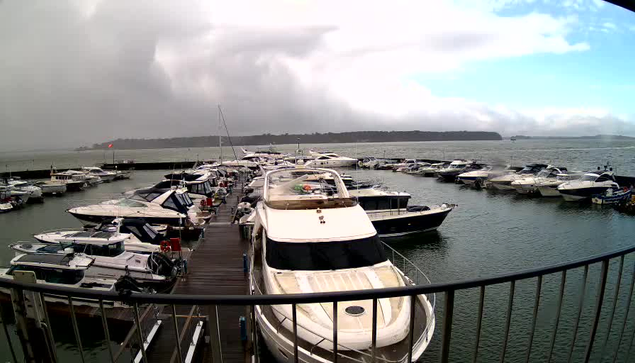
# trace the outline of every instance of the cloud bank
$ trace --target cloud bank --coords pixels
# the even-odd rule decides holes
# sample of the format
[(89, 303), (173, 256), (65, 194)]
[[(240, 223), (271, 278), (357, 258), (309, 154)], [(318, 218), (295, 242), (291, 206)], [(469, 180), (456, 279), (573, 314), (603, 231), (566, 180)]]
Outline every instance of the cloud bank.
[(458, 98), (439, 97), (415, 80), (418, 75), (458, 72), (471, 62), (520, 57), (535, 54), (559, 54), (588, 51), (590, 44), (571, 40), (570, 33), (578, 18), (571, 16), (556, 17), (540, 13), (503, 17), (492, 11), (496, 6), (470, 6), (448, 2), (384, 1), (338, 1), (240, 0), (231, 2), (209, 1), (25, 1), (7, 0), (0, 3), (0, 143), (3, 148), (76, 146), (121, 137), (167, 137), (217, 133), (217, 104), (221, 104), (233, 134), (370, 130), (487, 130), (509, 134), (524, 133), (533, 135), (615, 133), (635, 134), (632, 123), (607, 111), (592, 109), (560, 109), (520, 110)]

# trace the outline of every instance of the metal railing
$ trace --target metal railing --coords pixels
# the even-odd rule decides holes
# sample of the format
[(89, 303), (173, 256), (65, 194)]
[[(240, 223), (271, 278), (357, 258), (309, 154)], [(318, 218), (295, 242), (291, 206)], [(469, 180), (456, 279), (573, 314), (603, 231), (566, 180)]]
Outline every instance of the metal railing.
[[(120, 302), (132, 307), (135, 324), (140, 327), (139, 307), (144, 304), (154, 304), (168, 306), (176, 329), (177, 319), (176, 307), (213, 306), (213, 318), (218, 321), (218, 306), (235, 305), (249, 307), (253, 315), (254, 306), (292, 305), (293, 351), (294, 361), (298, 361), (298, 325), (294, 318), (298, 304), (331, 303), (335, 306), (338, 302), (370, 300), (376, 308), (378, 300), (395, 297), (411, 297), (413, 302), (418, 295), (441, 293), (444, 300), (437, 313), (437, 334), (433, 340), (437, 346), (431, 349), (441, 362), (451, 361), (450, 357), (460, 353), (462, 361), (477, 361), (487, 355), (486, 361), (498, 360), (502, 362), (509, 358), (513, 343), (520, 346), (521, 353), (516, 352), (514, 360), (531, 361), (620, 361), (629, 357), (635, 336), (635, 320), (632, 316), (633, 289), (635, 280), (635, 246), (581, 260), (492, 277), (467, 280), (458, 282), (417, 285), (404, 287), (323, 293), (276, 295), (195, 295), (135, 294), (123, 296), (113, 292), (92, 292), (56, 286), (1, 280), (0, 287), (11, 290), (20, 295), (30, 291), (40, 297), (52, 295), (66, 296), (79, 358), (85, 362), (81, 335), (75, 312), (77, 302), (91, 299), (105, 317), (104, 302)], [(485, 338), (492, 338), (483, 333), (488, 320), (504, 317), (502, 336), (496, 339), (500, 349), (496, 352), (479, 350)], [(461, 310), (466, 308), (470, 317), (476, 317), (476, 327), (473, 336), (465, 336), (459, 345), (452, 345), (454, 333), (466, 335), (463, 329), (454, 330), (455, 320)], [(508, 293), (487, 294), (500, 300), (493, 315), (487, 310), (486, 291), (504, 291), (508, 283)], [(550, 326), (539, 328), (538, 324), (541, 307), (554, 315)], [(469, 291), (478, 293), (478, 299), (464, 304), (456, 303), (463, 300), (460, 295)], [(519, 338), (517, 333), (510, 334), (513, 325), (521, 325), (527, 336)], [(40, 317), (44, 327), (50, 327), (50, 320), (44, 303), (44, 314)], [(373, 349), (376, 343), (377, 314), (374, 308), (373, 325)], [(108, 342), (110, 338), (108, 321), (102, 317), (102, 328)], [(181, 344), (174, 344), (179, 353), (172, 359), (180, 362), (186, 359), (181, 354)], [(533, 283), (535, 279), (534, 293), (524, 291), (520, 285)], [(538, 335), (547, 349), (535, 350)], [(139, 342), (147, 341), (141, 328), (136, 330)], [(555, 303), (547, 304), (548, 291), (554, 291)], [(145, 344), (138, 346), (143, 360), (147, 361)], [(337, 348), (337, 326), (335, 322), (332, 340)], [(55, 340), (51, 330), (47, 328), (51, 346), (55, 347)], [(576, 317), (572, 320), (562, 319), (565, 310)], [(517, 324), (514, 313), (522, 315), (524, 324)], [(175, 342), (182, 342), (179, 330), (175, 329)], [(591, 278), (598, 266), (599, 275), (595, 283)], [(408, 340), (411, 353), (414, 341), (411, 333)], [(259, 339), (252, 328), (252, 337), (256, 346)], [(530, 306), (526, 314), (522, 314), (522, 307), (518, 304)], [(573, 326), (563, 330), (561, 325), (572, 322)], [(572, 330), (573, 334), (563, 341), (562, 336)], [(109, 346), (111, 361), (117, 361)], [(333, 361), (338, 359), (337, 349), (333, 354)], [(501, 329), (488, 329), (498, 335)], [(414, 320), (411, 315), (410, 323), (412, 332)], [(544, 334), (535, 334), (540, 329)]]

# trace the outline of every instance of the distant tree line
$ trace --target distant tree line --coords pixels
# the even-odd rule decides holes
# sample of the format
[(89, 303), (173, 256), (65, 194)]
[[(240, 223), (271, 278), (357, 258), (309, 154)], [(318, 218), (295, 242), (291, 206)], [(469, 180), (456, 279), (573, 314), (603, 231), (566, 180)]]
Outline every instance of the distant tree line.
[[(473, 131), (454, 131), (436, 132), (416, 130), (412, 131), (362, 131), (335, 133), (287, 134), (276, 135), (270, 134), (231, 137), (231, 141), (235, 145), (295, 144), (299, 142), (303, 144), (339, 143), (372, 142), (397, 142), (420, 141), (463, 141), (486, 140), (502, 140), (501, 134), (495, 132)], [(119, 139), (96, 144), (91, 147), (81, 147), (76, 150), (107, 149), (111, 143), (115, 149), (143, 149), (166, 148), (203, 147), (218, 146), (219, 142), (218, 136), (201, 136), (199, 137), (186, 137), (151, 139)], [(229, 145), (229, 139), (223, 135), (222, 140), (223, 145)]]

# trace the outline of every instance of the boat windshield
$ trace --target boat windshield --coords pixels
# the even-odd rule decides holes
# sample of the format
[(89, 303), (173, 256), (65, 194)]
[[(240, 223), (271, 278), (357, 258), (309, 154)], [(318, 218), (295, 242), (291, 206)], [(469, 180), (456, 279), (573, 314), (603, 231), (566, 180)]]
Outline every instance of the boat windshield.
[(267, 237), (266, 254), (266, 260), (268, 265), (274, 268), (284, 270), (333, 270), (366, 267), (386, 261), (387, 258), (379, 237), (376, 235), (368, 238), (344, 241), (324, 242), (277, 242)]
[(274, 208), (294, 209), (338, 207), (354, 205), (346, 190), (339, 190), (342, 184), (340, 176), (336, 173), (323, 170), (307, 169), (282, 169), (267, 174), (267, 191), (266, 203), (270, 206)]
[(596, 180), (599, 176), (595, 174), (586, 174), (579, 180), (584, 181), (596, 181)]
[(128, 207), (143, 208), (147, 207), (144, 203), (127, 198), (124, 198), (113, 204), (117, 206)]
[(49, 283), (73, 285), (81, 281), (84, 276), (84, 270), (59, 269), (43, 268), (21, 265), (13, 265), (7, 273), (9, 275), (13, 275), (15, 271), (34, 271), (38, 280), (43, 280)]
[(115, 257), (123, 253), (125, 249), (122, 242), (117, 243), (100, 245), (94, 244), (89, 244), (73, 243), (71, 246), (75, 252), (96, 256)]

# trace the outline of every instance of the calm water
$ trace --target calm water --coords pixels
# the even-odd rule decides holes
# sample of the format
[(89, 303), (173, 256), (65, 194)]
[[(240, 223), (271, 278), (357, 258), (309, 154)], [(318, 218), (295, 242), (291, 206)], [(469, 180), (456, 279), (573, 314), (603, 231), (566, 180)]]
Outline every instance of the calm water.
[[(574, 260), (632, 245), (635, 232), (635, 219), (609, 209), (566, 203), (560, 199), (530, 198), (513, 194), (471, 190), (425, 178), (386, 171), (351, 170), (356, 179), (380, 182), (391, 190), (407, 191), (413, 195), (412, 204), (457, 203), (458, 207), (450, 214), (438, 232), (395, 241), (390, 244), (419, 265), (434, 282), (449, 282), (464, 279), (489, 276)], [(315, 148), (328, 149), (350, 156), (364, 156), (411, 157), (444, 159), (463, 158), (519, 164), (530, 162), (549, 162), (585, 171), (610, 160), (620, 175), (635, 175), (635, 143), (628, 142), (552, 141), (523, 141), (515, 142), (441, 142), (419, 143), (344, 144), (319, 145)], [(63, 211), (71, 206), (113, 198), (124, 191), (160, 180), (163, 171), (136, 172), (132, 180), (100, 185), (96, 188), (58, 198), (48, 198), (43, 205), (32, 205), (20, 211), (0, 215), (0, 245), (30, 239), (32, 234), (46, 229), (79, 226), (79, 222)], [(503, 337), (509, 285), (490, 287), (486, 292), (485, 313), (479, 358), (484, 362), (499, 360)], [(525, 359), (536, 286), (536, 280), (517, 283), (506, 362), (519, 362)], [(452, 347), (452, 361), (470, 361), (474, 342), (478, 291), (457, 292)], [(531, 360), (539, 363), (547, 359), (560, 281), (558, 276), (548, 276), (543, 283), (536, 335), (534, 339)], [(582, 271), (575, 271), (567, 276), (566, 294), (553, 361), (566, 361), (573, 331)], [(103, 162), (103, 152), (60, 152), (55, 154), (0, 155), (1, 163), (23, 170), (29, 157), (33, 168), (48, 167), (54, 157), (57, 167)], [(217, 157), (215, 148), (156, 150), (116, 151), (116, 159), (134, 159), (138, 161), (167, 160), (204, 159)], [(588, 336), (599, 271), (595, 265), (590, 272), (584, 313), (574, 355), (574, 362), (583, 352)], [(619, 304), (611, 332), (607, 352), (614, 352), (618, 342), (615, 336), (624, 319), (626, 291), (634, 270), (633, 259), (627, 258), (625, 265)], [(594, 361), (600, 361), (616, 284), (617, 262), (611, 265), (610, 280), (598, 337), (598, 348), (594, 350)], [(635, 322), (632, 311), (618, 361), (625, 361), (631, 334), (635, 332)], [(438, 333), (424, 357), (431, 360), (437, 357), (441, 337)], [(7, 248), (0, 252), (0, 262), (5, 266), (13, 253)], [(103, 345), (95, 338), (93, 353), (97, 357), (104, 353)], [(72, 334), (64, 346), (57, 347), (66, 354), (71, 354)], [(281, 145), (277, 150), (295, 152), (295, 145)], [(442, 311), (443, 296), (438, 295), (437, 313)], [(0, 338), (0, 359), (7, 352)], [(439, 334), (442, 322), (438, 320), (436, 329)]]

